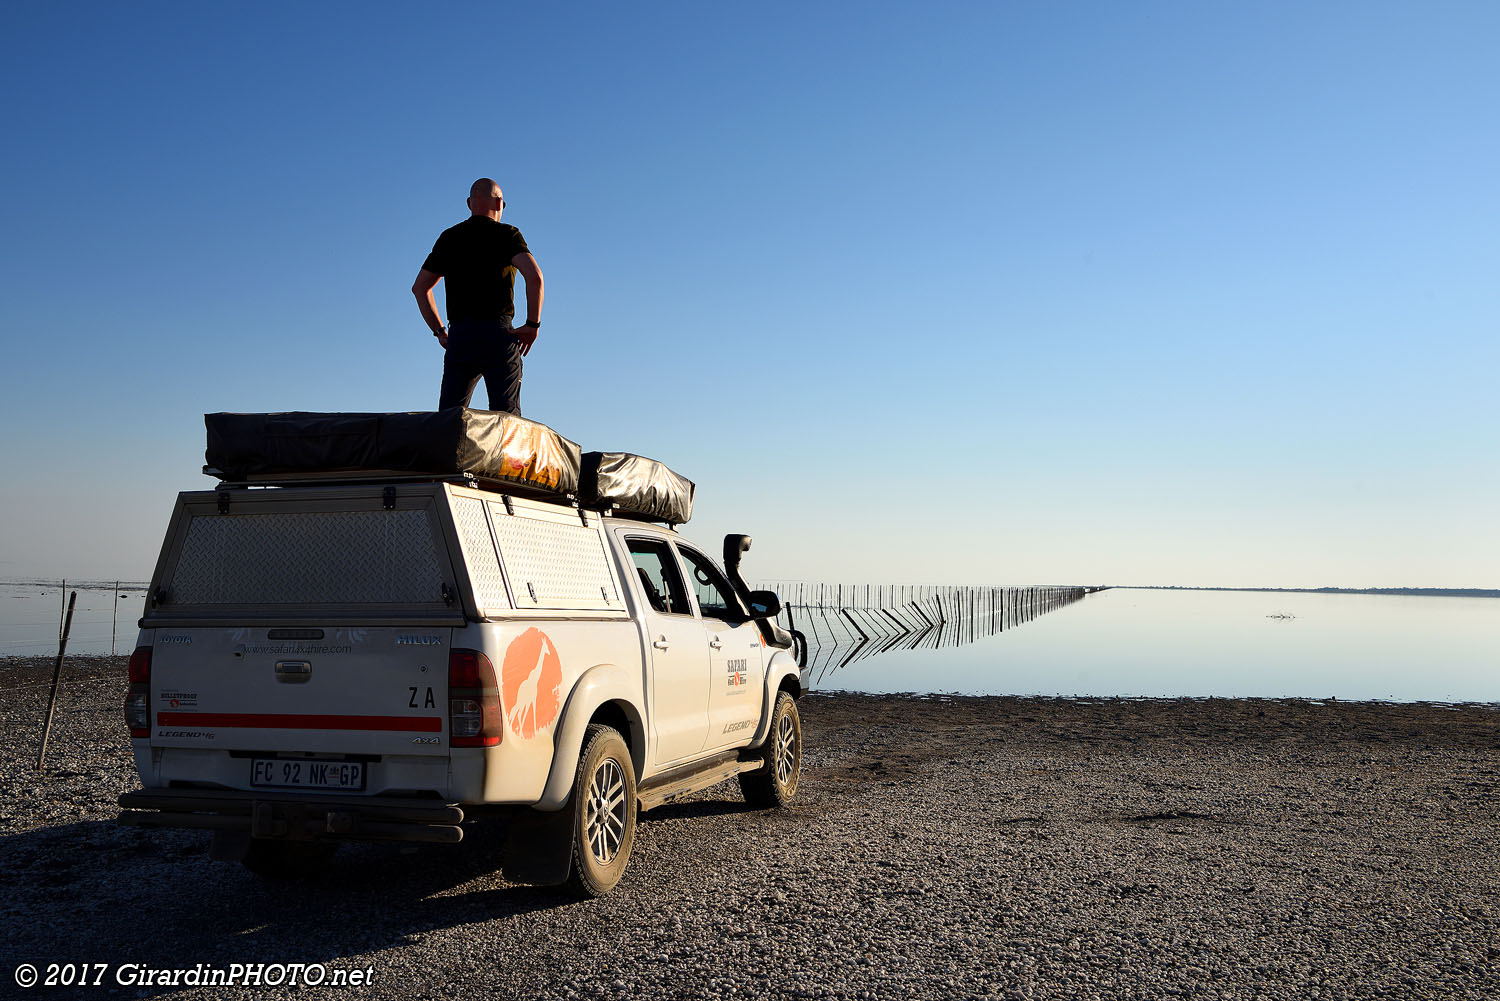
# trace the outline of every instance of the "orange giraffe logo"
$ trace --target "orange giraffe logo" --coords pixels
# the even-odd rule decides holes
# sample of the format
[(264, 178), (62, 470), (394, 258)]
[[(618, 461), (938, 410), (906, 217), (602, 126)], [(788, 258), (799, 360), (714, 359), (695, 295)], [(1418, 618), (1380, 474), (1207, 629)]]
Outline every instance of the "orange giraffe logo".
[(502, 667), (502, 698), (510, 728), (520, 739), (529, 739), (553, 723), (560, 709), (558, 688), (562, 682), (560, 660), (549, 637), (533, 626), (514, 639), (507, 648)]

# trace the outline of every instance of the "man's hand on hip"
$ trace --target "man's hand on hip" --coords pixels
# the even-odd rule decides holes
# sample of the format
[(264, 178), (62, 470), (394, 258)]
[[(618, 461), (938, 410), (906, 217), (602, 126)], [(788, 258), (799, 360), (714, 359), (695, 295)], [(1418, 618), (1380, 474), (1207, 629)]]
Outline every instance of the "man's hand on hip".
[(522, 357), (528, 354), (539, 334), (539, 328), (530, 326), (514, 327), (514, 333), (520, 343)]
[(448, 333), (446, 329), (443, 329), (433, 334), (442, 348), (446, 349), (448, 345)]

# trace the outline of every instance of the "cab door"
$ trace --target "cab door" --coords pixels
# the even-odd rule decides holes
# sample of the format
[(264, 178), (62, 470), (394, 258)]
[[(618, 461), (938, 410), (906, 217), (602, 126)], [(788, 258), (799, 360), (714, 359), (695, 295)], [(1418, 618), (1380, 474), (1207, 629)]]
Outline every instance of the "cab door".
[(747, 615), (726, 577), (707, 556), (679, 541), (676, 545), (697, 604), (711, 667), (708, 697), (708, 732), (704, 750), (709, 751), (746, 743), (753, 734), (760, 717), (764, 677), (764, 649), (759, 628)]
[(654, 763), (662, 767), (697, 754), (703, 749), (708, 729), (710, 659), (701, 624), (696, 618), (669, 542), (661, 538), (628, 535), (625, 540), (634, 566), (630, 586), (642, 615), (647, 653), (651, 669), (647, 690), (650, 694), (649, 724), (655, 744)]

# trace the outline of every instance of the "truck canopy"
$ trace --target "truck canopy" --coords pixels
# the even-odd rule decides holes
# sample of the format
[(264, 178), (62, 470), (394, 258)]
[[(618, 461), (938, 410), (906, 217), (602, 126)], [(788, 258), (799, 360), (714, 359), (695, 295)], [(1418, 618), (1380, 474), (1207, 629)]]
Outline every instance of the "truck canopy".
[(569, 506), (440, 482), (410, 482), (397, 485), (359, 484), (237, 489), (181, 493), (157, 565), (141, 626), (228, 624), (251, 622), (453, 625), (520, 612), (625, 614), (625, 602), (602, 535), (602, 519)]

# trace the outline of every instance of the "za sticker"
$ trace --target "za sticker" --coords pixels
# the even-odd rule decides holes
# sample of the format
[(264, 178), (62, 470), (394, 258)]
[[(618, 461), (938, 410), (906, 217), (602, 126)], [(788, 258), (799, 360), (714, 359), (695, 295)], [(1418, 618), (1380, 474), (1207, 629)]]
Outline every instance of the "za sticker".
[(548, 636), (532, 626), (511, 642), (506, 652), (502, 668), (502, 697), (510, 727), (521, 739), (529, 739), (552, 723), (559, 713), (560, 660)]

